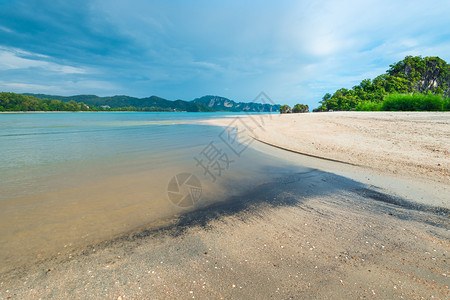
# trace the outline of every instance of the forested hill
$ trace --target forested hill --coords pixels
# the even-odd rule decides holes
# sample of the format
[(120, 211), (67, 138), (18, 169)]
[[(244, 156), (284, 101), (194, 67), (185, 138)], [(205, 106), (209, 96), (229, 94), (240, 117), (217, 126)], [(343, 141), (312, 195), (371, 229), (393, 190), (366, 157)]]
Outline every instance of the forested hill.
[(155, 96), (144, 98), (138, 98), (127, 96), (100, 97), (95, 95), (87, 95), (63, 96), (39, 94), (32, 94), (28, 93), (23, 95), (32, 96), (41, 99), (49, 99), (60, 100), (64, 102), (68, 102), (73, 101), (83, 103), (92, 108), (102, 109), (125, 110), (159, 111), (178, 111), (201, 112), (209, 112), (214, 110), (209, 107), (200, 103), (195, 103), (181, 100), (171, 101)]
[(434, 94), (438, 98), (450, 97), (450, 65), (445, 61), (437, 57), (406, 56), (404, 60), (392, 64), (385, 74), (380, 75), (374, 79), (363, 79), (360, 84), (350, 89), (342, 88), (336, 91), (332, 94), (328, 93), (322, 98), (321, 105), (317, 110), (321, 111), (332, 110), (349, 110), (365, 106), (372, 106), (380, 104), (389, 96), (396, 94)]
[(39, 99), (35, 97), (13, 93), (1, 92), (0, 95), (0, 112), (9, 111), (87, 111), (94, 110), (83, 103), (74, 101), (64, 102), (60, 100), (48, 99)]
[(82, 102), (91, 107), (99, 108), (108, 106), (112, 109), (129, 108), (134, 108), (142, 110), (148, 108), (176, 111), (201, 111), (205, 112), (212, 111), (227, 111), (240, 112), (244, 111), (255, 112), (267, 112), (279, 110), (279, 105), (273, 105), (257, 103), (237, 103), (234, 101), (223, 97), (215, 96), (205, 96), (191, 101), (177, 100), (173, 101), (155, 96), (144, 98), (138, 98), (126, 96), (100, 97), (93, 95), (79, 95), (67, 97), (63, 96), (48, 95), (42, 94), (23, 94), (41, 99), (55, 99), (67, 102), (71, 101)]

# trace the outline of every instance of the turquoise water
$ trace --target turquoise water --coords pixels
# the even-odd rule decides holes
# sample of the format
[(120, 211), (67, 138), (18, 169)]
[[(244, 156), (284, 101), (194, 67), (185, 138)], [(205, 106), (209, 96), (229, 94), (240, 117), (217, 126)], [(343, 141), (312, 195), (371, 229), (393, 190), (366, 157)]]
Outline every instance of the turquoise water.
[[(224, 132), (223, 128), (198, 124), (203, 120), (211, 118), (229, 118), (231, 123), (235, 118), (231, 114), (221, 113), (155, 113), (116, 112), (112, 113), (32, 113), (0, 114), (0, 258), (4, 263), (2, 267), (6, 269), (74, 247), (78, 247), (115, 236), (133, 229), (184, 211), (187, 207), (178, 207), (168, 196), (168, 182), (178, 174), (186, 173), (195, 175), (201, 183), (201, 199), (189, 209), (226, 198), (258, 183), (266, 174), (267, 168), (277, 164), (276, 160), (248, 147), (237, 155), (220, 138)], [(218, 150), (214, 158), (220, 170), (211, 165), (208, 173), (198, 161), (204, 162), (215, 154), (210, 150)]]
[[(184, 161), (191, 154), (188, 150), (202, 145), (218, 133), (218, 129), (213, 127), (193, 125), (195, 121), (220, 116), (226, 117), (226, 114), (186, 113), (143, 113), (126, 112), (122, 113), (72, 113), (0, 114), (0, 181), (2, 185), (0, 189), (0, 199), (22, 196), (27, 194), (54, 188), (53, 181), (43, 182), (38, 179), (44, 176), (51, 177), (65, 174), (68, 169), (77, 170), (84, 167), (89, 167), (145, 158), (148, 162), (145, 168), (159, 168)], [(166, 154), (164, 158), (158, 157), (149, 161), (151, 157), (162, 153)], [(184, 149), (183, 153), (176, 153), (179, 149)]]

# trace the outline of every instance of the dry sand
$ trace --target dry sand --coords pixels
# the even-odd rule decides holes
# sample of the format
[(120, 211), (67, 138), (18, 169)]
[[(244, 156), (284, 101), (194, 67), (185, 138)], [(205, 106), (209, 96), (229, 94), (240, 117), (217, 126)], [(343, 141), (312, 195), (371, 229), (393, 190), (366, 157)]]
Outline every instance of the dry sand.
[[(242, 128), (249, 127), (252, 136), (263, 142), (300, 153), (344, 162), (366, 167), (385, 172), (415, 178), (419, 177), (450, 184), (450, 113), (446, 112), (334, 112), (327, 113), (288, 114), (284, 115), (276, 114), (262, 116), (238, 117), (243, 121), (234, 123)], [(212, 124), (226, 126), (231, 122), (224, 119), (207, 121)]]
[[(367, 174), (372, 169), (407, 180), (417, 175), (426, 182), (425, 197), (437, 185), (441, 199), (449, 199), (447, 190), (441, 188), (448, 178), (449, 125), (448, 114), (374, 114), (326, 113), (265, 118), (264, 128), (252, 129), (258, 139), (309, 154), (371, 167), (365, 168), (329, 161), (322, 167), (320, 159), (306, 158), (305, 163), (316, 167), (263, 182), (246, 193), (188, 214), (177, 217), (158, 227), (153, 225), (99, 244), (65, 253), (37, 264), (0, 275), (0, 297), (18, 299), (30, 298), (81, 299), (292, 299), (315, 298), (351, 299), (363, 298), (378, 299), (394, 298), (429, 299), (449, 299), (450, 245), (449, 208), (432, 205), (414, 193), (407, 199), (373, 183), (367, 183), (341, 174)], [(377, 175), (363, 178), (376, 181)], [(283, 150), (277, 150), (278, 155), (284, 155)], [(385, 129), (386, 133), (380, 133), (377, 129)], [(221, 125), (229, 125), (230, 119)], [(331, 173), (327, 168), (338, 170)]]

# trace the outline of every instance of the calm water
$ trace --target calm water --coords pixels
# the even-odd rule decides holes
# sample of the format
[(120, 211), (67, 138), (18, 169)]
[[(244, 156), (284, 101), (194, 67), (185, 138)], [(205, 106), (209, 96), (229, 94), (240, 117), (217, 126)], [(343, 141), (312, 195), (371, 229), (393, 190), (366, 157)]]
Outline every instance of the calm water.
[[(220, 200), (258, 183), (266, 174), (267, 168), (277, 165), (277, 161), (251, 148), (245, 148), (245, 142), (237, 143), (238, 148), (229, 148), (221, 137), (226, 137), (222, 128), (197, 124), (199, 120), (221, 117), (235, 119), (228, 114), (210, 113), (144, 113), (126, 112), (122, 113), (74, 113), (0, 114), (0, 262), (0, 272), (19, 265), (115, 236), (186, 210), (173, 204), (168, 197), (168, 184), (175, 175), (182, 173), (194, 174), (201, 183), (202, 195), (191, 209), (212, 201)], [(209, 169), (201, 166), (206, 164), (212, 162)]]
[[(23, 196), (62, 187), (54, 184), (53, 179), (65, 186), (70, 186), (75, 179), (85, 181), (91, 176), (85, 170), (95, 166), (116, 165), (125, 162), (143, 160), (141, 167), (147, 169), (166, 168), (170, 165), (175, 165), (189, 157), (194, 152), (188, 151), (202, 146), (218, 133), (218, 128), (194, 125), (195, 121), (219, 116), (215, 114), (197, 113), (140, 113), (126, 112), (124, 113), (59, 113), (37, 114), (0, 114), (0, 177), (2, 184), (0, 191), (0, 200)], [(82, 178), (73, 178), (73, 171), (85, 173)], [(45, 181), (39, 180), (44, 176), (51, 180)], [(61, 182), (61, 177), (70, 176)]]

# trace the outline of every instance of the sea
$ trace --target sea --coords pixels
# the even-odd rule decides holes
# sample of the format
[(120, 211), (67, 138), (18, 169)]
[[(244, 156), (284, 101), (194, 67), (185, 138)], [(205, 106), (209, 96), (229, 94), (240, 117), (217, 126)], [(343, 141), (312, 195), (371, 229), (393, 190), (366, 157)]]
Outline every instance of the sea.
[[(233, 128), (234, 122), (241, 122), (236, 113), (102, 112), (81, 113), (0, 113), (0, 273), (57, 255), (64, 255), (71, 251), (125, 234), (132, 231), (199, 208), (217, 201), (223, 201), (287, 171), (281, 166), (284, 162), (255, 148), (252, 140)], [(231, 124), (226, 127), (206, 125), (202, 122), (212, 118), (224, 118)], [(258, 122), (258, 114), (253, 114), (246, 122)]]

